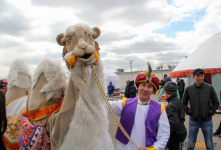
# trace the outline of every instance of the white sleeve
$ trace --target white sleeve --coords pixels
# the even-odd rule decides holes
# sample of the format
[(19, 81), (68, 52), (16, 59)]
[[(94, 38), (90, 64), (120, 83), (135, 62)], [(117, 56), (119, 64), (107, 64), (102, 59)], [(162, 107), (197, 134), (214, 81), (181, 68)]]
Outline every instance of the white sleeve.
[[(122, 108), (122, 100), (118, 100), (120, 101), (109, 101), (109, 102), (117, 117), (120, 117), (121, 116)], [(113, 117), (107, 105), (106, 104), (106, 108), (108, 115)]]
[(163, 150), (166, 146), (170, 136), (170, 127), (167, 115), (165, 110), (164, 110), (160, 117), (158, 124), (158, 130), (156, 138), (156, 143), (155, 141), (153, 146), (157, 149), (155, 150)]

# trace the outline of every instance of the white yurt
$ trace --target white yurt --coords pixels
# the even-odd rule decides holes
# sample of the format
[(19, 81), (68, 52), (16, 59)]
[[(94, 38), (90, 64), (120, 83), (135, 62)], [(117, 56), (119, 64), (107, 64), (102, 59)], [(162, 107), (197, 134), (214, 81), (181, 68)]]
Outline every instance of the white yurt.
[(114, 85), (115, 89), (119, 89), (119, 76), (113, 72), (106, 68), (104, 68), (104, 72), (106, 77), (106, 83), (108, 87), (110, 81), (111, 83), (112, 81), (112, 85)]
[(220, 101), (221, 93), (221, 32), (219, 32), (208, 39), (203, 43), (191, 54), (183, 61), (170, 73), (170, 77), (173, 78), (184, 78), (187, 83), (185, 84), (187, 85), (192, 84), (194, 81), (192, 77), (193, 71), (198, 68), (199, 68), (203, 69), (205, 73), (205, 77), (208, 81), (209, 84), (213, 85), (219, 99)]

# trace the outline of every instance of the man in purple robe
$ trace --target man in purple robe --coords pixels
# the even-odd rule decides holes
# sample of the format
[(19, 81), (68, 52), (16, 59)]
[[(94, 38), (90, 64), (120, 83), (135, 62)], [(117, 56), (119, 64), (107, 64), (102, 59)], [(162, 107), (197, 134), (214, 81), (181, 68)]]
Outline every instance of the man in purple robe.
[[(145, 150), (160, 150), (164, 149), (168, 141), (170, 134), (170, 128), (166, 112), (164, 108), (165, 106), (151, 99), (150, 98), (151, 94), (156, 91), (159, 87), (159, 79), (153, 73), (149, 72), (142, 72), (137, 75), (135, 83), (138, 90), (138, 96), (134, 98), (123, 98), (123, 100), (115, 101), (109, 101), (116, 115), (120, 117), (120, 121), (125, 130), (134, 142), (140, 149)], [(117, 150), (138, 150), (127, 138), (122, 132), (119, 127), (115, 136), (118, 141)], [(108, 115), (112, 116), (108, 108)]]

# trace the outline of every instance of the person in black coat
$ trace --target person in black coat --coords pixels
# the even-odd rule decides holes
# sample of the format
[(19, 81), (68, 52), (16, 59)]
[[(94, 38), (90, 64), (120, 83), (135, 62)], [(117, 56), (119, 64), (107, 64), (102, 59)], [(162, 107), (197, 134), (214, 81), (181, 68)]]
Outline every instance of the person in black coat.
[(187, 130), (184, 124), (185, 120), (185, 112), (184, 107), (181, 101), (178, 99), (176, 94), (177, 92), (178, 87), (176, 83), (171, 81), (170, 81), (166, 83), (165, 84), (163, 88), (165, 96), (167, 97), (168, 105), (166, 109), (167, 114), (170, 126), (170, 137), (166, 147), (167, 148), (170, 150), (182, 150), (182, 145), (187, 136)]
[(3, 142), (2, 137), (5, 131), (6, 131), (7, 125), (6, 111), (5, 104), (5, 96), (3, 92), (1, 90), (0, 93), (0, 126), (1, 124), (0, 129), (0, 150), (6, 150), (6, 148)]
[(127, 85), (126, 86), (125, 93), (124, 94), (126, 98), (130, 98), (130, 87), (131, 89), (130, 81), (128, 79), (126, 83)]
[(185, 88), (185, 83), (183, 79), (180, 79), (178, 78), (177, 82), (179, 94), (180, 96), (180, 100), (182, 100), (183, 95)]
[(132, 98), (136, 97), (136, 88), (134, 84), (134, 81), (131, 81), (130, 84), (130, 98)]

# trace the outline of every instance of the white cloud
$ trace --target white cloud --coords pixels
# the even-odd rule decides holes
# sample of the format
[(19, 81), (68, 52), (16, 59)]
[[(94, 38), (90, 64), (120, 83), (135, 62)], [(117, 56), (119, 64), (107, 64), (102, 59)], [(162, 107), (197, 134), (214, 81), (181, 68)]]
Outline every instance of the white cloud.
[[(24, 0), (18, 1), (10, 0), (6, 1), (0, 1), (0, 66), (1, 72), (0, 77), (6, 77), (11, 63), (17, 58), (23, 58), (33, 71), (38, 63), (43, 57), (52, 57), (58, 59), (65, 68), (65, 65), (61, 57), (62, 49), (56, 42), (56, 36), (60, 33), (64, 32), (66, 28), (70, 25), (82, 22), (87, 24), (92, 27), (96, 26), (101, 29), (101, 36), (97, 39), (101, 48), (100, 53), (106, 66), (114, 71), (118, 68), (124, 68), (129, 71), (129, 60), (134, 60), (133, 65), (135, 70), (146, 69), (146, 61), (150, 62), (154, 70), (161, 62), (166, 65), (174, 65), (181, 61), (199, 46), (198, 45), (215, 33), (220, 31), (221, 26), (220, 11), (221, 5), (221, 1), (197, 0), (174, 0), (170, 6), (166, 0), (155, 0), (145, 1), (123, 0), (121, 1), (117, 0), (109, 1), (97, 0), (93, 1), (87, 0), (74, 1), (46, 0), (34, 0), (28, 1)], [(199, 20), (195, 20), (194, 30), (188, 31), (176, 32), (174, 38), (169, 38), (162, 34), (157, 34), (152, 31), (168, 26), (177, 21), (187, 20), (197, 12), (202, 9), (206, 9), (206, 14)]]

